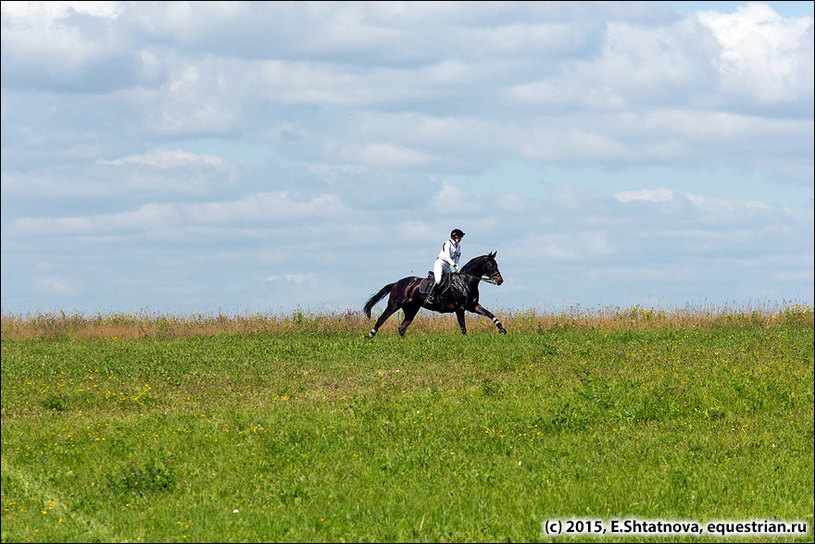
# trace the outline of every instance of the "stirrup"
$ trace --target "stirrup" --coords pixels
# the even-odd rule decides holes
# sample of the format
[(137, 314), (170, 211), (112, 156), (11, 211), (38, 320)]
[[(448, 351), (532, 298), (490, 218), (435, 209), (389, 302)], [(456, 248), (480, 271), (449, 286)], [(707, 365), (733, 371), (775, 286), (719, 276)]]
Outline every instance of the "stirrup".
[(439, 286), (432, 283), (429, 291), (426, 296), (424, 303), (427, 304), (431, 304), (436, 303), (437, 293)]

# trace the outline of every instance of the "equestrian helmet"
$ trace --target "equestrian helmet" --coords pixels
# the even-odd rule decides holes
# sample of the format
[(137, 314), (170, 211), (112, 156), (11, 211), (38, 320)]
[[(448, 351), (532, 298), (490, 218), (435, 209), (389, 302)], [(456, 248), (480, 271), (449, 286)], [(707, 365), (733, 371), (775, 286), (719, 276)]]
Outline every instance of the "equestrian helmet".
[(451, 238), (457, 237), (462, 238), (465, 234), (462, 230), (458, 229), (453, 229), (450, 235)]

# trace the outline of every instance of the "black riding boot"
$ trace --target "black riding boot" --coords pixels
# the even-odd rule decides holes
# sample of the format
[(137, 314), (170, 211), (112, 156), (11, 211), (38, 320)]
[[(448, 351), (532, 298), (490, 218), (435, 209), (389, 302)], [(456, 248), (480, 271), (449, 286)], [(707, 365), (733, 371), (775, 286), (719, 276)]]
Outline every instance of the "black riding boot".
[(427, 293), (425, 301), (426, 304), (431, 304), (435, 303), (435, 298), (433, 295), (434, 291), (438, 284), (434, 283), (433, 283)]

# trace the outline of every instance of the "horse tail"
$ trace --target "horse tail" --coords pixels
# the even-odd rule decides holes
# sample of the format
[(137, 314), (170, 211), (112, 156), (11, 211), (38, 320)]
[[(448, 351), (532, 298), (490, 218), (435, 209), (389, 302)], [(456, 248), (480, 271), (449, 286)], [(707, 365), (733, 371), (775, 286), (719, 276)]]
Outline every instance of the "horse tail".
[(374, 305), (386, 295), (392, 288), (396, 282), (386, 285), (375, 294), (370, 297), (364, 306), (364, 312), (369, 319), (371, 316), (371, 311)]

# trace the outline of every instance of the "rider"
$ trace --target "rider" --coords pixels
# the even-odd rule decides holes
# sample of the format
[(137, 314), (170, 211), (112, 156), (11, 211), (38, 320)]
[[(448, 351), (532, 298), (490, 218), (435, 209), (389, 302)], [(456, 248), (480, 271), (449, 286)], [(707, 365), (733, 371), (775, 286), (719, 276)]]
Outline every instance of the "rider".
[(443, 273), (449, 273), (452, 271), (459, 272), (459, 261), (461, 253), (459, 244), (465, 233), (461, 230), (457, 228), (451, 231), (450, 239), (443, 243), (442, 248), (434, 264), (433, 270), (435, 282), (430, 288), (426, 297), (426, 303), (430, 304), (435, 302), (435, 298), (432, 296), (436, 288), (441, 282)]

